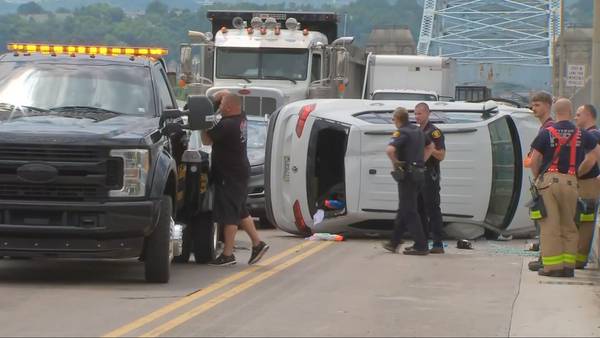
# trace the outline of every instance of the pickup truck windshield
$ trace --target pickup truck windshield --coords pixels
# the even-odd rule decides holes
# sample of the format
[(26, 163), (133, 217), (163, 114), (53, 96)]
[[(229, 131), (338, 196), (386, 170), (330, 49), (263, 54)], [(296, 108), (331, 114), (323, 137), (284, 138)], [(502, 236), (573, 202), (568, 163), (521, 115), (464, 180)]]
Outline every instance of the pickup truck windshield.
[(217, 49), (217, 78), (230, 78), (272, 80), (289, 80), (293, 82), (306, 80), (308, 71), (308, 49), (246, 48), (227, 48), (221, 47)]
[(381, 92), (373, 94), (372, 100), (396, 100), (419, 101), (438, 101), (438, 99), (435, 95), (422, 93), (411, 93), (389, 92)]
[(154, 106), (149, 68), (112, 65), (63, 64), (51, 63), (21, 62), (0, 62), (0, 103), (17, 107), (33, 107), (46, 110), (59, 109), (66, 107), (84, 107), (88, 110), (97, 109), (121, 114), (134, 115), (154, 114)]

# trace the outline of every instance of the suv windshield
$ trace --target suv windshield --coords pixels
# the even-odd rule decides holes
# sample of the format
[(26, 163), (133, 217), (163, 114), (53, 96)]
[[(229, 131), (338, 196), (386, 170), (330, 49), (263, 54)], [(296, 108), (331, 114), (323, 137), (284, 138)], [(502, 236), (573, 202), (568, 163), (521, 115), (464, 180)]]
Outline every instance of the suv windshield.
[(308, 59), (309, 55), (307, 49), (287, 49), (265, 48), (260, 49), (240, 48), (224, 48), (222, 47), (217, 49), (217, 78), (226, 78), (259, 79), (302, 81), (306, 80), (308, 71)]
[(267, 121), (261, 121), (253, 120), (249, 119), (247, 126), (248, 140), (247, 147), (253, 149), (264, 149), (266, 144), (267, 134)]
[(95, 108), (120, 114), (137, 115), (145, 115), (154, 111), (150, 71), (144, 67), (136, 67), (113, 65), (83, 65), (25, 62), (0, 62), (0, 103), (17, 107), (33, 107), (41, 109), (55, 109), (65, 107), (84, 107), (89, 110)]

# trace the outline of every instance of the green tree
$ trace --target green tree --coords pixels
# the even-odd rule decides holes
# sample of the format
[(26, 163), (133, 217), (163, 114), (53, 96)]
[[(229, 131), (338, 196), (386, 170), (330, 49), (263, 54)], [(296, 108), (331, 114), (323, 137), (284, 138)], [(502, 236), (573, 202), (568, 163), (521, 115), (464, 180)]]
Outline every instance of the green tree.
[(161, 2), (157, 0), (156, 0), (149, 3), (146, 8), (145, 13), (148, 14), (163, 15), (167, 13), (169, 8), (168, 7), (168, 6)]
[(42, 6), (35, 2), (31, 1), (32, 2), (28, 2), (21, 5), (17, 8), (17, 13), (21, 15), (22, 15), (42, 14), (46, 12), (45, 11)]
[(60, 14), (65, 14), (70, 13), (72, 12), (68, 9), (64, 7), (60, 7), (55, 10), (55, 13)]

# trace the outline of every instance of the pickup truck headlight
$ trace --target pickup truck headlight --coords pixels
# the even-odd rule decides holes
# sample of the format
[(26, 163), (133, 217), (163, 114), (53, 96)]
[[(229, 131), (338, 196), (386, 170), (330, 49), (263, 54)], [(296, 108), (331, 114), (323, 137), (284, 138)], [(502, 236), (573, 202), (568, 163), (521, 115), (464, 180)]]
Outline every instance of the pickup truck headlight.
[(125, 149), (121, 150), (112, 150), (109, 156), (123, 159), (123, 187), (119, 190), (110, 190), (110, 197), (141, 197), (145, 196), (146, 190), (146, 184), (150, 165), (149, 164), (149, 151), (140, 149)]

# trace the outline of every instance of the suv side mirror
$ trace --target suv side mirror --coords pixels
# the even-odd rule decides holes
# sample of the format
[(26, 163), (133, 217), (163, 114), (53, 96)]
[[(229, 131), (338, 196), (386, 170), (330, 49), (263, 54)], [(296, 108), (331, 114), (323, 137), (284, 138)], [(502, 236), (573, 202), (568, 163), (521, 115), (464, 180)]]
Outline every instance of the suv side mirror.
[(214, 124), (214, 117), (213, 119), (214, 110), (213, 105), (211, 101), (208, 97), (199, 95), (189, 95), (187, 104), (188, 110), (188, 119), (189, 129), (194, 130), (206, 130), (211, 128)]

